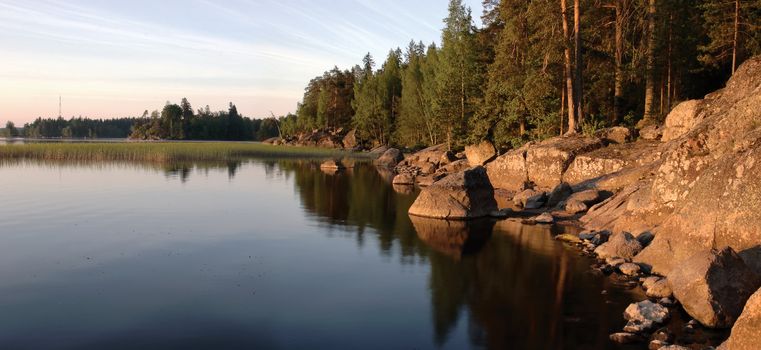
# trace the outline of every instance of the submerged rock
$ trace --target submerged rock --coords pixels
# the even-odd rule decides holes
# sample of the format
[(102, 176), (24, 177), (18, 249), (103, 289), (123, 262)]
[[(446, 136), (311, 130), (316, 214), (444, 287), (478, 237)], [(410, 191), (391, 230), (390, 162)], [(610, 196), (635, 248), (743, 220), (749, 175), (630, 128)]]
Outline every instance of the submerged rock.
[(729, 247), (720, 251), (712, 250), (695, 254), (669, 273), (668, 278), (669, 283), (675, 297), (683, 306), (687, 313), (706, 327), (717, 328), (731, 327), (742, 311), (743, 307), (748, 299), (761, 285), (761, 278), (743, 262), (743, 260)]
[(609, 336), (610, 340), (616, 343), (621, 344), (627, 344), (641, 342), (645, 340), (639, 335), (633, 333), (625, 332), (620, 332), (618, 333), (614, 333)]
[(497, 204), (494, 198), (494, 190), (489, 181), (484, 168), (479, 166), (458, 173), (449, 175), (424, 189), (409, 209), (409, 215), (443, 219), (466, 219), (487, 216), (493, 211), (497, 210)]
[(347, 169), (346, 168), (340, 161), (331, 159), (332, 160), (327, 160), (322, 163), (321, 162), (320, 168), (322, 169), (335, 170)]

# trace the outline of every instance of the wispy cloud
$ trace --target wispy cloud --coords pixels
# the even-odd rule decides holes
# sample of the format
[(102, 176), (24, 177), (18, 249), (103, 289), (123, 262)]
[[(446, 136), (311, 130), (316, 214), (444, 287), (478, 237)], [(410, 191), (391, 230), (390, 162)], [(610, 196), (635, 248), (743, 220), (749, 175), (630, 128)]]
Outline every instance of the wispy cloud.
[(130, 2), (85, 0), (0, 0), (0, 97), (0, 102), (16, 121), (23, 122), (40, 115), (51, 114), (51, 107), (29, 101), (56, 100), (59, 93), (68, 96), (69, 108), (92, 112), (98, 110), (87, 104), (95, 100), (107, 100), (115, 102), (99, 111), (102, 116), (122, 115), (187, 95), (200, 99), (196, 103), (224, 104), (231, 99), (254, 115), (265, 115), (271, 110), (281, 114), (294, 109), (308, 80), (335, 65), (345, 69), (358, 62), (367, 51), (382, 57), (391, 48), (405, 45), (411, 38), (430, 42), (438, 39), (442, 19), (446, 11), (446, 0), (436, 0), (409, 2), (401, 0), (374, 1), (370, 0), (315, 1), (311, 0), (165, 0), (134, 0)]

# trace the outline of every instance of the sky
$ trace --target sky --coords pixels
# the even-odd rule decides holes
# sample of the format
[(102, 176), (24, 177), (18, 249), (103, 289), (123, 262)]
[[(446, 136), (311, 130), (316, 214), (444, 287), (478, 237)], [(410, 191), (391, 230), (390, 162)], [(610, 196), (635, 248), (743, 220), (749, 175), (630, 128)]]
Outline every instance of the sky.
[[(212, 110), (225, 110), (229, 102), (234, 102), (242, 114), (252, 117), (263, 117), (293, 112), (309, 80), (336, 66), (346, 70), (359, 62), (368, 51), (381, 63), (391, 48), (406, 47), (411, 39), (427, 43), (440, 42), (440, 33), (447, 10), (447, 0), (118, 0), (69, 0), (53, 1), (31, 0), (0, 0), (0, 123), (10, 120), (19, 125), (40, 117), (57, 117), (61, 95), (63, 117), (79, 116), (97, 118), (139, 116), (146, 110), (161, 109), (167, 101), (177, 103), (186, 96), (196, 110), (208, 104)], [(464, 0), (471, 7), (477, 25), (481, 12), (481, 0)]]

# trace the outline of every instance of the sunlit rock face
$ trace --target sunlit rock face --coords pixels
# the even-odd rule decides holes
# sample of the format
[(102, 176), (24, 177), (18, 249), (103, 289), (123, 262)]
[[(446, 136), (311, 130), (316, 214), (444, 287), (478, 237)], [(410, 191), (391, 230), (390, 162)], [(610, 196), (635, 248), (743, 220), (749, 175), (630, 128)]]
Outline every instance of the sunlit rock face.
[(487, 216), (493, 211), (498, 209), (494, 194), (494, 190), (486, 174), (485, 168), (478, 166), (458, 173), (452, 174), (434, 183), (430, 186), (422, 190), (420, 194), (409, 210), (410, 215), (442, 219), (467, 219)]

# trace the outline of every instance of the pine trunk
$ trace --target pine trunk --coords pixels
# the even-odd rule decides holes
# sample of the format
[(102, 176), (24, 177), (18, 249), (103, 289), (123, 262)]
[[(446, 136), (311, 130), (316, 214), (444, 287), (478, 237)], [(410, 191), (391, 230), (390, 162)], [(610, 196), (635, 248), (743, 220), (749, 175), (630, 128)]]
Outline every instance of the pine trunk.
[(570, 49), (568, 20), (566, 0), (561, 0), (561, 4), (562, 22), (564, 38), (564, 73), (566, 81), (568, 112), (568, 133), (572, 134), (577, 131), (576, 122), (575, 101), (574, 94), (574, 86), (572, 74)]
[(740, 6), (740, 0), (735, 0), (735, 11), (734, 22), (733, 41), (732, 64), (732, 74), (734, 75), (736, 68), (737, 56), (738, 46), (739, 28)]
[(622, 121), (623, 87), (624, 79), (623, 74), (623, 56), (624, 46), (623, 42), (624, 10), (624, 0), (615, 0), (615, 72), (614, 103), (614, 126)]
[(577, 123), (582, 124), (584, 120), (583, 103), (583, 77), (582, 48), (580, 28), (580, 0), (574, 0), (574, 30), (575, 64), (574, 63), (575, 74), (576, 92), (575, 90)]
[(647, 41), (646, 64), (645, 102), (644, 111), (644, 117), (642, 121), (642, 125), (646, 125), (654, 121), (655, 75), (655, 46), (656, 40), (655, 33), (656, 27), (655, 23), (656, 7), (656, 0), (649, 0), (648, 13), (648, 28)]

